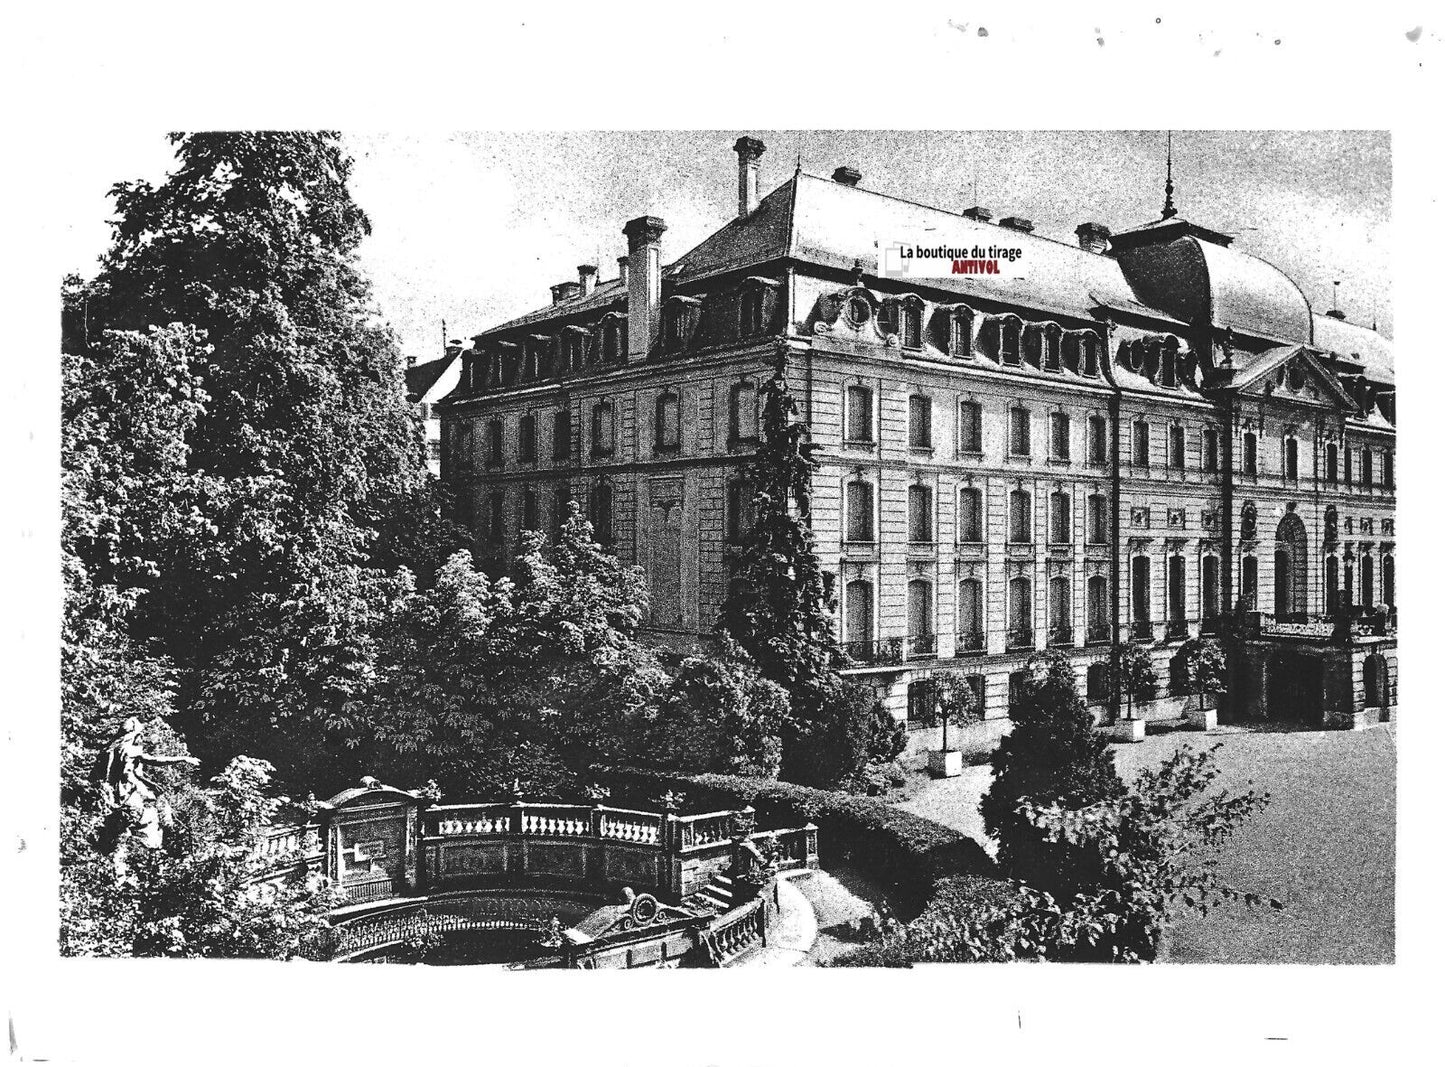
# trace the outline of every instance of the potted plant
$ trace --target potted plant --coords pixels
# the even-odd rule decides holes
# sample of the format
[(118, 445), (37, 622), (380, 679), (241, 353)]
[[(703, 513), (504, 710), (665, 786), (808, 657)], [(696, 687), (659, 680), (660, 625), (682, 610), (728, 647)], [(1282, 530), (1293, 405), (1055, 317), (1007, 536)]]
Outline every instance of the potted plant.
[(1196, 639), (1188, 642), (1182, 647), (1185, 678), (1188, 687), (1198, 698), (1197, 706), (1186, 713), (1191, 725), (1207, 730), (1217, 726), (1217, 710), (1204, 708), (1204, 692), (1221, 692), (1224, 688), (1225, 660), (1222, 651), (1216, 642)]
[(1158, 677), (1148, 648), (1136, 643), (1122, 645), (1118, 654), (1119, 686), (1121, 695), (1126, 698), (1127, 708), (1123, 719), (1115, 724), (1114, 733), (1115, 740), (1133, 742), (1143, 741), (1146, 734), (1146, 724), (1144, 719), (1135, 717), (1135, 697), (1148, 701), (1157, 693)]
[(933, 676), (934, 696), (932, 710), (932, 722), (941, 725), (940, 748), (928, 752), (928, 769), (934, 777), (954, 777), (962, 774), (962, 752), (949, 745), (949, 726), (962, 727), (970, 723), (980, 721), (982, 717), (981, 703), (964, 674), (959, 671), (944, 671)]

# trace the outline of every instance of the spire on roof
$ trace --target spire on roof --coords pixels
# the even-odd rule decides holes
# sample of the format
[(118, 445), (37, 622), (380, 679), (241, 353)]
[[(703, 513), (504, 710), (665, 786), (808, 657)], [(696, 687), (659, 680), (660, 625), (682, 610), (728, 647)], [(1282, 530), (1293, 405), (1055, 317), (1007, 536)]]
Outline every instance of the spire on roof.
[(1166, 174), (1164, 206), (1161, 215), (1161, 220), (1167, 220), (1178, 214), (1173, 202), (1172, 161), (1172, 130), (1167, 132), (1166, 151)]

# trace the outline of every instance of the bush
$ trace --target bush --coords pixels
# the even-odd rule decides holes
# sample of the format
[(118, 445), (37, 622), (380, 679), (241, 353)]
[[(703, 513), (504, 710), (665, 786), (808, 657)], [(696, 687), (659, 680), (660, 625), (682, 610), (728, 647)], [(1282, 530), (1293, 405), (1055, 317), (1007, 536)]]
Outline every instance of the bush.
[(1044, 652), (1030, 657), (1021, 697), (1012, 714), (1014, 725), (992, 754), (993, 783), (979, 806), (986, 828), (998, 842), (998, 861), (1007, 874), (1041, 890), (1066, 898), (1092, 882), (1094, 863), (1089, 855), (1067, 843), (1052, 841), (1019, 810), (1025, 799), (1042, 804), (1057, 802), (1069, 808), (1078, 808), (1117, 796), (1124, 790), (1106, 740), (1094, 730), (1091, 717), (1078, 694), (1072, 664), (1057, 652)]
[(669, 790), (682, 796), (684, 810), (706, 811), (753, 806), (760, 828), (796, 827), (811, 821), (819, 827), (818, 846), (823, 866), (844, 863), (854, 867), (886, 893), (895, 908), (905, 917), (919, 914), (931, 899), (940, 880), (962, 874), (989, 877), (995, 869), (992, 860), (976, 842), (953, 829), (896, 808), (877, 799), (763, 779), (711, 774), (686, 776), (631, 769), (615, 769), (602, 774), (615, 802), (655, 805), (658, 795)]

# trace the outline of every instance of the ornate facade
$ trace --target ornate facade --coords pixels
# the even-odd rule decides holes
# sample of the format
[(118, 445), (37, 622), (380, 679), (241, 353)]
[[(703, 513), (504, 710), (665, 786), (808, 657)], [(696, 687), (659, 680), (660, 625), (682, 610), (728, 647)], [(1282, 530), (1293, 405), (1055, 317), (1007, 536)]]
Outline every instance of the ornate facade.
[[(831, 180), (800, 172), (758, 200), (759, 141), (738, 140), (739, 215), (670, 265), (662, 264), (663, 219), (629, 221), (617, 278), (599, 282), (594, 264), (553, 288), (552, 304), (476, 336), (456, 390), (443, 402), (443, 465), (489, 569), (505, 567), (523, 528), (549, 529), (574, 499), (585, 504), (601, 539), (644, 569), (651, 588), (650, 627), (659, 637), (685, 641), (713, 630), (727, 584), (729, 544), (748, 526), (751, 495), (742, 475), (758, 433), (757, 386), (786, 344), (790, 379), (822, 464), (813, 484), (813, 530), (838, 598), (838, 630), (855, 672), (902, 717), (932, 670), (955, 667), (970, 674), (994, 723), (1006, 722), (1012, 678), (1032, 649), (1066, 649), (1092, 702), (1112, 703), (1106, 664), (1120, 641), (1146, 642), (1164, 675), (1179, 643), (1204, 633), (1229, 638), (1233, 678), (1223, 711), (1342, 725), (1384, 715), (1394, 703), (1394, 377), (1389, 341), (1333, 311), (1317, 315), (1297, 285), (1272, 265), (1231, 247), (1233, 238), (1166, 212), (1160, 221), (1119, 233), (1086, 221), (1072, 244), (1037, 235), (1028, 220), (918, 205), (863, 188), (857, 171), (841, 166)], [(875, 240), (921, 233), (958, 248), (1005, 239), (1024, 248), (1029, 271), (1016, 281), (969, 275), (903, 282), (883, 274)]]

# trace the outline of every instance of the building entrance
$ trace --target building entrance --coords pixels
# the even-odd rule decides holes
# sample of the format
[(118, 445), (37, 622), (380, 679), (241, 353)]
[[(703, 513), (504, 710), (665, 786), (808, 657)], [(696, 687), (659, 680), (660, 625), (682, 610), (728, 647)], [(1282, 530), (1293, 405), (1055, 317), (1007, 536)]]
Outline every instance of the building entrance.
[(1320, 661), (1312, 657), (1289, 653), (1279, 653), (1271, 658), (1268, 668), (1267, 718), (1277, 721), (1286, 721), (1318, 726), (1323, 724), (1324, 699), (1323, 686), (1323, 673)]

